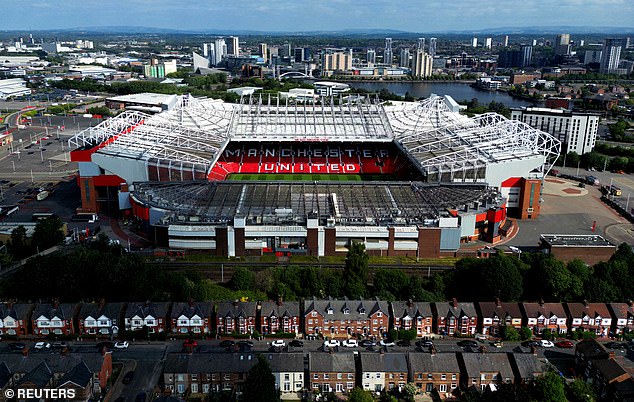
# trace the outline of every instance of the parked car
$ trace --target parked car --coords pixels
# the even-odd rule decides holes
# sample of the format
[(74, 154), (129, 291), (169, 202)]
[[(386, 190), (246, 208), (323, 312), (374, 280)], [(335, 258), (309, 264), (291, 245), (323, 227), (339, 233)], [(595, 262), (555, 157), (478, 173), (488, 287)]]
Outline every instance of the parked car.
[(405, 347), (409, 347), (411, 344), (410, 340), (408, 340), (402, 339), (404, 340), (399, 340), (397, 343), (398, 346)]
[(130, 384), (134, 376), (134, 371), (128, 371), (124, 376), (122, 380), (123, 385), (124, 384)]
[(233, 347), (235, 344), (236, 343), (232, 340), (224, 340), (220, 342), (220, 346), (223, 347), (227, 348), (228, 347)]
[(303, 347), (304, 345), (304, 343), (300, 340), (293, 340), (288, 344), (292, 347)]
[(572, 348), (574, 347), (574, 343), (572, 341), (566, 340), (561, 340), (557, 342), (554, 345), (560, 348)]
[(477, 342), (473, 340), (462, 340), (458, 342), (457, 341), (457, 345), (463, 347), (471, 347), (475, 348), (479, 346), (478, 342)]
[(372, 340), (368, 339), (365, 339), (360, 341), (360, 346), (363, 347), (371, 347), (376, 346), (376, 342)]
[(325, 340), (323, 344), (324, 348), (340, 347), (340, 341), (333, 339), (329, 340)]
[(286, 346), (286, 342), (285, 341), (281, 339), (276, 339), (278, 340), (275, 340), (270, 344), (274, 347), (284, 347)]
[(432, 340), (420, 340), (415, 343), (416, 345), (417, 346), (421, 348), (427, 348), (434, 345)]
[(540, 342), (540, 346), (542, 347), (549, 348), (554, 347), (553, 341), (547, 340), (542, 339)]
[(358, 341), (355, 339), (345, 339), (342, 344), (344, 347), (353, 348), (358, 347), (359, 345)]
[(495, 340), (497, 341), (490, 342), (490, 345), (497, 348), (500, 348), (504, 346), (504, 343), (500, 340)]
[(126, 349), (129, 347), (129, 343), (126, 341), (119, 341), (114, 344), (114, 348), (119, 349)]
[(395, 342), (386, 339), (382, 339), (379, 343), (380, 346), (394, 346), (396, 345)]
[(34, 346), (35, 349), (37, 350), (50, 349), (51, 346), (50, 343), (46, 342), (37, 342)]
[(18, 342), (13, 342), (15, 343), (11, 343), (8, 345), (11, 350), (16, 351), (20, 351), (26, 348), (26, 344)]
[(68, 347), (68, 345), (66, 342), (62, 341), (58, 342), (54, 342), (51, 347), (53, 348), (51, 349), (58, 349), (56, 350), (63, 349), (64, 349)]
[(624, 342), (609, 342), (605, 344), (605, 348), (606, 347), (610, 349), (623, 349), (623, 350), (628, 348), (628, 344)]
[(193, 348), (199, 345), (197, 341), (192, 339), (188, 339), (183, 343), (183, 347), (186, 348)]
[(529, 348), (533, 346), (535, 347), (539, 347), (540, 346), (540, 342), (538, 341), (532, 340), (528, 340), (521, 343), (522, 346)]
[(237, 346), (241, 352), (247, 352), (252, 350), (254, 346), (253, 342), (248, 340), (244, 340), (237, 342)]

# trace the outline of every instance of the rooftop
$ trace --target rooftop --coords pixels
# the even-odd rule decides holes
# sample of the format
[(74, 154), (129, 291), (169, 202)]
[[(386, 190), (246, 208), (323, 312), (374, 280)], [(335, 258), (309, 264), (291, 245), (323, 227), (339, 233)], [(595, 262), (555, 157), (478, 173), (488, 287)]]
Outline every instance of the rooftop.
[(541, 239), (552, 247), (611, 247), (611, 248), (615, 247), (614, 245), (600, 235), (578, 235), (556, 234), (542, 234)]

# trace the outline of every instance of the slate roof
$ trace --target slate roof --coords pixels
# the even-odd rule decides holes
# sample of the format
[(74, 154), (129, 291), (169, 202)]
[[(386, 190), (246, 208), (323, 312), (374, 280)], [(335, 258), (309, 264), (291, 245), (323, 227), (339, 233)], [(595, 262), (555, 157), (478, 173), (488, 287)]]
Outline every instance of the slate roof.
[(192, 373), (196, 374), (201, 373), (247, 373), (257, 362), (257, 356), (253, 353), (223, 353), (201, 354), (170, 353), (167, 356), (164, 367), (164, 373)]
[(518, 303), (498, 302), (478, 302), (478, 306), (483, 318), (492, 318), (496, 316), (503, 320), (507, 317), (514, 318), (521, 318), (522, 314)]
[(610, 354), (603, 344), (600, 343), (594, 339), (586, 339), (577, 343), (575, 349), (575, 354), (583, 354), (585, 360), (592, 359), (608, 359)]
[[(325, 300), (319, 300), (313, 299), (304, 301), (304, 311), (305, 317), (314, 310), (327, 319), (340, 320), (365, 320), (380, 310), (385, 316), (389, 317), (389, 309), (387, 301), (373, 300), (337, 300), (330, 298)], [(333, 314), (327, 314), (330, 309)]]
[(610, 358), (611, 359), (600, 359), (593, 362), (594, 367), (599, 371), (604, 379), (609, 383), (620, 378), (620, 377), (628, 375), (628, 371), (622, 366), (614, 359)]
[(115, 319), (119, 320), (123, 305), (123, 303), (84, 303), (81, 307), (78, 317), (80, 320), (84, 320), (89, 317), (97, 319), (102, 316), (105, 316), (111, 319)]
[(273, 373), (286, 372), (304, 372), (304, 353), (269, 353), (263, 355), (269, 364)]
[(614, 313), (614, 316), (618, 319), (625, 319), (629, 316), (634, 316), (634, 304), (622, 303), (609, 303), (608, 305), (610, 310)]
[(64, 374), (70, 371), (76, 366), (83, 361), (86, 365), (93, 373), (100, 371), (103, 365), (103, 357), (100, 353), (96, 353), (67, 354), (69, 355), (57, 354), (43, 354), (31, 353), (26, 356), (19, 354), (6, 354), (2, 355), (2, 359), (13, 373), (18, 373), (23, 374), (31, 371), (44, 361), (50, 369), (56, 374)]
[(434, 303), (437, 312), (439, 317), (446, 317), (452, 315), (457, 318), (464, 316), (471, 317), (476, 317), (477, 315), (475, 308), (473, 303), (457, 302), (455, 306), (453, 300), (445, 303), (441, 302)]
[(405, 372), (409, 372), (405, 353), (360, 353), (361, 371), (364, 372), (398, 372), (400, 373)]
[(516, 378), (518, 378), (524, 381), (532, 381), (539, 375), (545, 371), (544, 366), (534, 354), (522, 353), (509, 353), (509, 357), (511, 361)]
[(595, 317), (600, 316), (603, 318), (611, 318), (609, 311), (605, 303), (566, 303), (566, 306), (572, 318), (581, 318), (587, 315), (592, 318), (597, 318)]
[(53, 373), (46, 363), (43, 361), (29, 372), (28, 372), (18, 381), (17, 386), (19, 387), (23, 385), (32, 384), (39, 388), (45, 388), (49, 383), (53, 377)]
[(0, 319), (4, 319), (10, 316), (15, 320), (19, 320), (28, 321), (30, 311), (31, 311), (34, 305), (32, 304), (14, 304), (0, 303)]
[(131, 318), (137, 316), (144, 318), (151, 316), (155, 318), (164, 318), (166, 315), (169, 308), (169, 303), (139, 302), (134, 302), (128, 304), (125, 315), (125, 318)]
[(280, 305), (276, 302), (270, 301), (266, 301), (261, 303), (261, 315), (269, 317), (274, 315), (277, 317), (299, 317), (299, 302), (282, 302)]
[(408, 357), (410, 366), (412, 373), (416, 372), (431, 373), (459, 373), (460, 369), (457, 357), (455, 353), (438, 353), (434, 354), (426, 353), (419, 353), (409, 353)]
[(93, 373), (88, 367), (85, 362), (82, 361), (65, 374), (61, 379), (59, 383), (59, 388), (67, 384), (73, 384), (81, 388), (85, 388), (89, 386), (92, 378)]
[(335, 353), (313, 352), (309, 354), (309, 372), (318, 372), (355, 373), (355, 366), (354, 355), (351, 353)]
[(461, 355), (465, 370), (469, 378), (480, 378), (480, 373), (500, 373), (503, 379), (508, 378), (514, 378), (514, 376), (509, 359), (505, 353), (461, 353)]
[(0, 361), (0, 389), (2, 389), (7, 385), (9, 381), (12, 377), (11, 371), (7, 365), (6, 362), (2, 361), (1, 363)]
[(203, 302), (189, 303), (179, 302), (172, 305), (171, 319), (176, 319), (180, 317), (180, 316), (184, 316), (190, 319), (195, 315), (197, 315), (203, 319), (210, 317), (211, 309), (211, 302)]
[(241, 317), (247, 318), (248, 317), (256, 317), (257, 302), (223, 302), (217, 304), (217, 317), (230, 317), (234, 318)]
[(73, 313), (77, 305), (78, 304), (65, 303), (61, 303), (56, 306), (50, 303), (48, 304), (37, 304), (34, 309), (32, 315), (32, 320), (36, 320), (40, 317), (43, 316), (49, 320), (55, 317), (57, 317), (63, 320), (73, 320)]
[(546, 318), (551, 318), (552, 316), (556, 316), (560, 318), (566, 318), (567, 316), (562, 303), (522, 303), (521, 305), (526, 317), (531, 318), (538, 318), (540, 315)]
[(395, 317), (402, 318), (408, 316), (414, 319), (417, 317), (424, 317), (422, 318), (432, 317), (431, 303), (425, 302), (411, 302), (405, 301), (395, 301), (391, 303), (392, 305), (392, 310)]

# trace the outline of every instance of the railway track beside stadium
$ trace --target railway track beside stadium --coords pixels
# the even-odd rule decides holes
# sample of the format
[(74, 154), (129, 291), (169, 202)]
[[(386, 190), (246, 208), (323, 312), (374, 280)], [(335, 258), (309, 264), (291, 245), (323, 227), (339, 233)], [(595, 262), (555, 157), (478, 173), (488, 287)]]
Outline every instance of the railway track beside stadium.
[[(343, 270), (345, 265), (336, 263), (313, 263), (269, 262), (197, 262), (170, 261), (166, 262), (156, 262), (156, 264), (169, 271), (195, 272), (200, 274), (206, 278), (216, 282), (225, 282), (229, 280), (237, 267), (247, 267), (255, 272), (261, 272), (271, 268), (275, 268), (293, 266), (313, 266), (319, 268), (323, 268), (339, 270)], [(370, 277), (376, 269), (397, 269), (403, 272), (407, 275), (430, 276), (433, 274), (453, 270), (454, 266), (433, 266), (393, 264), (369, 264), (370, 272)]]

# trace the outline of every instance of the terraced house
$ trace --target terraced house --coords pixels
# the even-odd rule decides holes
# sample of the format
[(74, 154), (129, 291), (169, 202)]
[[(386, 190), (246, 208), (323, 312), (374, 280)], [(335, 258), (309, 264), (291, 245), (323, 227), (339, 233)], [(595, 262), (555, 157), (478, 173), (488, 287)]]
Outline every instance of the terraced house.
[(264, 334), (289, 333), (299, 334), (300, 313), (299, 312), (299, 302), (285, 302), (280, 299), (276, 302), (269, 301), (261, 302), (260, 319), (260, 332)]
[(53, 302), (52, 304), (37, 304), (34, 309), (31, 316), (32, 326), (34, 335), (47, 335), (51, 334), (62, 335), (74, 335), (73, 318), (79, 305), (73, 304)]
[(363, 389), (370, 391), (380, 392), (385, 389), (390, 390), (397, 389), (400, 391), (408, 383), (409, 371), (405, 353), (362, 353), (359, 355), (360, 361), (361, 378)]
[(78, 334), (91, 335), (95, 335), (105, 337), (115, 337), (119, 334), (120, 318), (124, 305), (121, 303), (107, 303), (103, 300), (98, 303), (86, 303), (82, 304), (78, 315), (77, 324)]
[(27, 334), (28, 324), (30, 315), (33, 308), (33, 304), (16, 304), (9, 302), (11, 303), (4, 303), (0, 304), (0, 335), (16, 335), (18, 336)]
[(256, 328), (257, 316), (256, 318), (258, 305), (254, 302), (241, 302), (235, 301), (233, 302), (224, 302), (216, 304), (216, 325), (217, 335), (234, 333), (241, 334), (253, 333)]
[(188, 334), (206, 334), (210, 333), (211, 315), (212, 308), (210, 302), (202, 302), (198, 303), (194, 302), (190, 302), (186, 303), (174, 303), (171, 310), (171, 330), (173, 333)]
[(356, 376), (355, 361), (353, 353), (331, 353), (313, 352), (309, 354), (309, 378), (311, 390), (326, 393), (334, 392), (339, 394), (352, 391), (355, 386)]
[(612, 323), (612, 317), (605, 303), (591, 303), (586, 302), (582, 303), (566, 303), (566, 307), (569, 315), (568, 324), (569, 331), (577, 331), (577, 330), (594, 332), (598, 336), (603, 337), (608, 336)]
[(444, 303), (440, 302), (434, 304), (436, 313), (436, 333), (446, 335), (472, 335), (476, 333), (478, 322), (476, 310), (473, 303), (459, 303), (455, 298), (450, 302)]
[(399, 301), (395, 301), (391, 303), (394, 329), (399, 330), (408, 330), (412, 328), (416, 328), (417, 337), (424, 337), (432, 334), (433, 318), (431, 304), (426, 302), (413, 302), (411, 299), (405, 302)]
[(531, 329), (535, 335), (539, 335), (546, 329), (561, 335), (567, 333), (567, 315), (563, 306), (561, 303), (545, 303), (541, 301), (538, 303), (521, 303), (523, 315), (523, 325)]
[(166, 316), (171, 303), (137, 302), (128, 304), (125, 315), (125, 329), (133, 332), (147, 327), (148, 333), (160, 333), (166, 331)]
[(305, 330), (307, 335), (321, 334), (335, 338), (344, 338), (354, 335), (381, 337), (388, 332), (390, 320), (388, 302), (376, 300), (336, 300), (332, 299), (322, 300), (304, 300), (304, 310)]
[(630, 332), (634, 331), (634, 304), (631, 299), (626, 303), (609, 303), (608, 306), (612, 314), (613, 321), (612, 322), (612, 331), (617, 335), (621, 334), (625, 332)]
[(432, 353), (409, 353), (408, 358), (409, 368), (412, 375), (412, 380), (415, 385), (420, 391), (429, 393), (436, 390), (441, 398), (448, 398), (452, 397), (454, 391), (459, 387), (460, 375), (460, 369), (457, 358), (455, 353), (436, 353), (432, 351)]
[(496, 302), (478, 302), (477, 305), (480, 315), (481, 327), (481, 333), (494, 336), (498, 336), (501, 327), (506, 326), (511, 326), (517, 329), (521, 328), (522, 320), (522, 315), (518, 303), (505, 303), (496, 298)]

